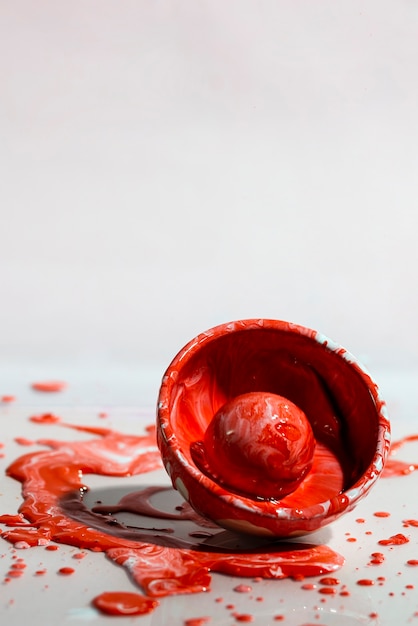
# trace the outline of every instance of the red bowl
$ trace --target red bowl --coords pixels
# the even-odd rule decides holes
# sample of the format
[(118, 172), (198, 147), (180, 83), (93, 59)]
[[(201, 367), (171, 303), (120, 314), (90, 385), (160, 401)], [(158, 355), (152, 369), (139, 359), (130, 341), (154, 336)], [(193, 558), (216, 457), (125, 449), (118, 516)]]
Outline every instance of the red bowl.
[[(316, 331), (289, 322), (261, 319), (251, 319), (220, 325), (201, 334), (187, 344), (175, 357), (164, 374), (159, 395), (157, 418), (157, 440), (164, 464), (174, 486), (197, 512), (222, 527), (240, 532), (281, 537), (295, 536), (314, 531), (335, 520), (355, 506), (366, 494), (381, 474), (390, 447), (390, 428), (385, 406), (371, 377), (350, 353)], [(228, 488), (199, 467), (191, 451), (197, 442), (202, 441), (209, 424), (218, 410), (230, 400), (249, 392), (266, 392), (283, 396), (298, 406), (309, 420), (316, 442), (313, 466), (300, 486), (292, 493), (280, 499), (244, 495)]]

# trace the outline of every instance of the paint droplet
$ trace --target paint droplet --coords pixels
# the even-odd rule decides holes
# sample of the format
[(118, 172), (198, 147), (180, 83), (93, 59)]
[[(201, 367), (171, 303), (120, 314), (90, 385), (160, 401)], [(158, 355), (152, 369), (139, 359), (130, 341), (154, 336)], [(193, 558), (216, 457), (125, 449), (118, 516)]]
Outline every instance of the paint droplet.
[(361, 579), (357, 581), (357, 584), (361, 586), (372, 586), (375, 584), (373, 580), (371, 579)]
[(11, 395), (5, 395), (1, 396), (1, 402), (6, 404), (14, 402), (16, 400), (15, 396)]
[(322, 577), (319, 581), (320, 584), (330, 586), (340, 585), (340, 580), (334, 577)]
[(390, 513), (385, 511), (377, 511), (372, 514), (376, 517), (385, 518), (390, 516)]
[(36, 391), (49, 393), (60, 392), (64, 390), (67, 386), (67, 383), (60, 381), (38, 381), (40, 382), (35, 382), (31, 384), (32, 389), (36, 390)]
[(74, 573), (75, 571), (73, 568), (69, 567), (63, 567), (58, 570), (58, 572), (59, 574), (64, 575), (70, 575)]
[(50, 424), (56, 423), (60, 421), (59, 417), (53, 414), (49, 413), (44, 413), (46, 414), (32, 416), (28, 419), (31, 419), (29, 420), (35, 423)]
[(401, 545), (409, 542), (409, 539), (404, 535), (400, 533), (397, 534), (392, 536), (387, 539), (380, 540), (378, 543), (381, 545)]
[(94, 598), (92, 602), (95, 607), (101, 612), (108, 615), (140, 615), (149, 613), (160, 604), (157, 601), (132, 592), (105, 592)]

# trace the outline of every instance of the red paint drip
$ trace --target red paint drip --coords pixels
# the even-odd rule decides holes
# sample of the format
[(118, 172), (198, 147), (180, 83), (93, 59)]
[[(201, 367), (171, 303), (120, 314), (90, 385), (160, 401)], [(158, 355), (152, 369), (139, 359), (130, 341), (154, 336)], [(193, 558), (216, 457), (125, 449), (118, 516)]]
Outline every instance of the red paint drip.
[(35, 442), (24, 437), (17, 437), (13, 439), (15, 440), (14, 441), (20, 445), (25, 446), (30, 446), (34, 445)]
[(361, 579), (357, 581), (357, 584), (361, 586), (372, 586), (375, 584), (373, 580), (371, 579)]
[(405, 544), (409, 542), (409, 539), (404, 535), (400, 533), (397, 534), (392, 536), (387, 539), (380, 540), (378, 543), (380, 545), (400, 545)]
[[(84, 473), (125, 477), (161, 468), (161, 457), (155, 441), (155, 428), (149, 428), (144, 436), (124, 435), (106, 428), (76, 426), (60, 422), (60, 426), (92, 434), (94, 438), (82, 441), (41, 440), (37, 442), (48, 449), (23, 455), (12, 463), (6, 471), (9, 475), (22, 483), (23, 502), (18, 515), (0, 517), (9, 528), (2, 536), (17, 547), (27, 547), (44, 545), (52, 541), (72, 545), (85, 550), (104, 552), (111, 561), (127, 569), (133, 581), (141, 588), (148, 598), (135, 594), (127, 597), (115, 592), (104, 594), (95, 599), (94, 606), (109, 614), (139, 614), (157, 605), (149, 599), (182, 593), (195, 593), (209, 590), (211, 578), (210, 572), (219, 572), (235, 576), (273, 578), (316, 576), (334, 572), (342, 566), (345, 559), (326, 546), (290, 543), (270, 544), (258, 538), (253, 548), (236, 548), (237, 536), (230, 533), (230, 547), (221, 541), (216, 545), (216, 533), (208, 538), (206, 532), (202, 541), (188, 541), (176, 536), (171, 529), (154, 529), (155, 518), (169, 519), (176, 523), (186, 520), (193, 521), (198, 526), (212, 524), (197, 516), (185, 502), (172, 514), (161, 511), (150, 502), (154, 494), (171, 487), (148, 487), (132, 496), (123, 498), (116, 510), (131, 510), (148, 518), (150, 528), (127, 528), (102, 510), (98, 512), (90, 511), (83, 503), (83, 494), (87, 488), (82, 481)], [(54, 551), (58, 545), (50, 544), (45, 549)], [(225, 531), (219, 529), (220, 536), (225, 537)]]
[(404, 476), (409, 474), (418, 469), (418, 464), (398, 460), (391, 458), (396, 454), (400, 448), (409, 443), (418, 441), (418, 435), (410, 435), (396, 441), (392, 442), (390, 449), (389, 457), (386, 462), (382, 475), (384, 477)]
[(32, 389), (41, 392), (49, 393), (60, 392), (64, 390), (67, 387), (67, 383), (62, 381), (41, 381), (39, 382), (35, 382), (31, 384)]
[(410, 559), (407, 561), (407, 565), (412, 566), (418, 566), (418, 559)]
[(105, 592), (94, 598), (92, 602), (95, 607), (101, 612), (108, 615), (122, 616), (123, 615), (143, 615), (152, 612), (159, 603), (155, 600), (150, 599), (135, 593), (123, 592)]
[(381, 511), (377, 511), (372, 514), (376, 517), (385, 518), (390, 516), (391, 514), (389, 512)]

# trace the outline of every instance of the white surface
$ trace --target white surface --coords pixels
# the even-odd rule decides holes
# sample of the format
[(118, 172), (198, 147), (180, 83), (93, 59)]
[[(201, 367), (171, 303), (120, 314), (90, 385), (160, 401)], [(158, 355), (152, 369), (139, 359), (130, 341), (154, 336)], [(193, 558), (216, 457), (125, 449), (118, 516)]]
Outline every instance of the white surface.
[[(23, 558), (27, 566), (22, 577), (1, 585), (0, 619), (11, 626), (30, 622), (34, 626), (90, 623), (99, 625), (135, 622), (144, 626), (183, 626), (185, 618), (211, 616), (210, 624), (232, 625), (237, 623), (225, 605), (234, 603), (238, 612), (253, 614), (255, 626), (274, 626), (273, 615), (285, 615), (283, 625), (298, 626), (308, 623), (331, 625), (371, 624), (382, 626), (415, 623), (417, 610), (418, 568), (405, 565), (409, 558), (418, 558), (418, 528), (402, 528), (403, 519), (418, 519), (415, 494), (418, 487), (418, 474), (401, 478), (381, 479), (356, 509), (325, 529), (306, 538), (309, 542), (324, 543), (346, 557), (346, 563), (335, 575), (340, 581), (338, 592), (346, 584), (351, 596), (323, 596), (316, 591), (301, 590), (301, 582), (288, 580), (256, 582), (214, 574), (212, 588), (208, 593), (164, 598), (152, 615), (135, 618), (105, 618), (91, 608), (90, 603), (94, 596), (105, 590), (139, 591), (120, 568), (108, 561), (102, 554), (90, 553), (80, 562), (71, 559), (76, 549), (61, 544), (57, 552), (48, 552), (42, 547), (16, 551), (0, 537), (0, 581), (5, 577), (15, 553)], [(29, 388), (30, 381), (22, 381), (13, 390), (18, 398), (14, 404), (0, 406), (1, 436), (4, 458), (0, 458), (0, 514), (16, 512), (21, 502), (20, 484), (4, 476), (5, 467), (19, 456), (39, 448), (18, 446), (13, 439), (18, 435), (30, 438), (83, 439), (86, 435), (54, 426), (40, 426), (27, 421), (30, 415), (53, 411), (69, 423), (112, 427), (126, 433), (141, 434), (143, 426), (154, 421), (154, 408), (145, 409), (139, 404), (121, 407), (114, 402), (129, 385), (118, 386), (113, 375), (97, 372), (101, 384), (86, 386), (82, 379), (78, 383), (76, 371), (64, 393), (50, 395), (36, 393)], [(400, 381), (397, 373), (382, 372), (382, 384), (392, 421), (394, 438), (418, 432), (417, 419), (418, 391), (415, 383), (417, 372), (412, 371)], [(161, 484), (168, 480), (165, 473), (161, 471), (121, 480), (87, 475), (82, 480), (93, 490), (101, 490), (101, 500), (110, 502), (112, 487), (137, 489), (138, 483)], [(392, 548), (379, 546), (377, 542), (399, 532), (409, 535), (410, 543)], [(398, 456), (412, 462), (418, 461), (418, 444), (406, 446)], [(355, 582), (362, 578), (376, 578), (383, 575), (386, 579), (382, 586), (360, 587)], [(380, 566), (367, 566), (372, 552), (383, 552), (387, 560)], [(232, 589), (240, 582), (249, 583), (254, 588), (251, 594), (239, 594)], [(72, 566), (77, 571), (69, 577), (58, 576), (57, 571), (61, 566)], [(383, 510), (392, 513), (389, 518), (376, 518), (372, 513)], [(46, 576), (34, 576), (35, 571), (44, 567), (48, 570)], [(128, 395), (133, 399), (138, 390), (136, 384)], [(105, 408), (109, 416), (104, 419), (97, 416)], [(101, 400), (105, 389), (108, 403), (105, 407)], [(83, 394), (88, 397), (89, 405), (83, 406)], [(365, 518), (365, 524), (356, 523), (356, 518)], [(354, 543), (346, 542), (350, 536), (358, 540)], [(369, 618), (370, 613), (378, 613), (378, 618)], [(225, 599), (221, 604), (214, 600), (219, 597)], [(320, 586), (315, 577), (308, 580)]]
[(286, 319), (316, 328), (361, 357), (395, 363), (418, 360), (418, 336), (414, 331), (418, 303), (412, 275), (418, 261), (416, 218), (418, 136), (417, 111), (418, 8), (411, 0), (287, 2), (161, 0), (157, 2), (95, 0), (70, 2), (4, 1), (0, 9), (0, 164), (0, 215), (2, 236), (0, 250), (0, 351), (8, 359), (40, 358), (156, 363), (161, 369), (187, 340), (217, 323), (254, 316)]

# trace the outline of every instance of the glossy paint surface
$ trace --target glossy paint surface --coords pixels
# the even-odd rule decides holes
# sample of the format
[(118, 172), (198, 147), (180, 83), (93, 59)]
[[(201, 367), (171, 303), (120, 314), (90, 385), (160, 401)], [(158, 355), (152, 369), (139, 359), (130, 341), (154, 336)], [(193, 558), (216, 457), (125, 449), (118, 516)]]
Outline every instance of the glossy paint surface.
[[(283, 321), (253, 319), (234, 322), (217, 327), (199, 335), (180, 351), (165, 373), (160, 392), (157, 425), (157, 435), (165, 466), (175, 486), (197, 511), (224, 527), (260, 535), (292, 536), (315, 530), (339, 517), (344, 512), (352, 509), (360, 498), (364, 496), (380, 474), (389, 449), (390, 427), (377, 387), (368, 374), (347, 351), (315, 331)], [(191, 451), (198, 441), (202, 441), (214, 415), (228, 402), (240, 395), (254, 392), (265, 392), (283, 396), (299, 407), (308, 418), (315, 438), (318, 452), (329, 457), (325, 464), (314, 464), (301, 485), (311, 492), (309, 498), (295, 490), (289, 497), (296, 500), (256, 500), (232, 492), (211, 479), (196, 466)]]

